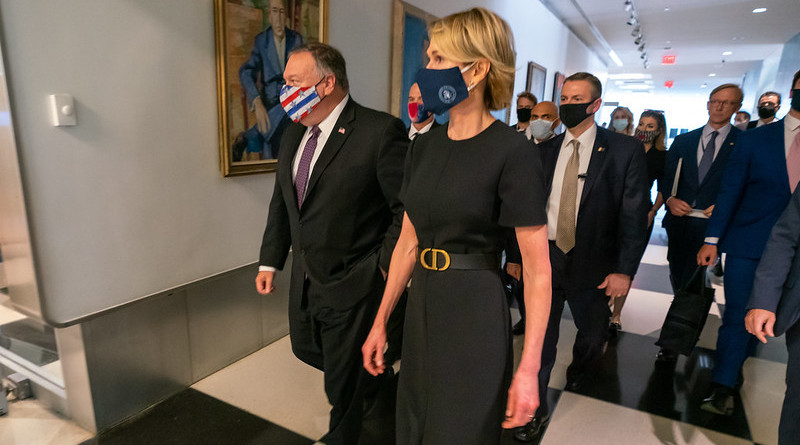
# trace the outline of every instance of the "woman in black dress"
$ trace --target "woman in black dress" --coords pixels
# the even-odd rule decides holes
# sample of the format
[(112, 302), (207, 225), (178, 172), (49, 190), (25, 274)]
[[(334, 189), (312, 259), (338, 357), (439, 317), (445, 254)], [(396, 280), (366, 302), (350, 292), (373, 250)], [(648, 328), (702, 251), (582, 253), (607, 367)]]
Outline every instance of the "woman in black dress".
[[(385, 324), (399, 296), (412, 276), (407, 306), (397, 404), (397, 444), (500, 444), (502, 429), (527, 424), (538, 405), (537, 378), (551, 295), (544, 189), (538, 156), (523, 136), (494, 118), (489, 111), (506, 108), (511, 100), (515, 67), (511, 32), (507, 24), (492, 12), (478, 8), (446, 17), (430, 25), (429, 67), (417, 75), (426, 107), (438, 114), (449, 108), (450, 122), (415, 139), (407, 155), (404, 183), (401, 194), (406, 210), (401, 233), (391, 260), (386, 289), (374, 325), (362, 349), (365, 368), (374, 375), (384, 372), (383, 351), (386, 344)], [(515, 228), (525, 266), (527, 325), (521, 364), (511, 380), (513, 370), (509, 313), (501, 279), (500, 256), (508, 228)]]
[[(663, 178), (665, 166), (666, 150), (665, 146), (667, 131), (665, 118), (663, 113), (651, 110), (645, 110), (641, 115), (637, 126), (633, 135), (642, 141), (645, 148), (647, 164), (648, 183), (652, 189), (654, 182), (659, 181)], [(627, 297), (626, 295), (615, 300), (609, 327), (610, 334), (614, 335), (621, 330), (621, 313)], [(657, 212), (664, 203), (664, 199), (659, 191), (648, 214), (649, 233), (647, 238), (652, 234), (654, 219)]]

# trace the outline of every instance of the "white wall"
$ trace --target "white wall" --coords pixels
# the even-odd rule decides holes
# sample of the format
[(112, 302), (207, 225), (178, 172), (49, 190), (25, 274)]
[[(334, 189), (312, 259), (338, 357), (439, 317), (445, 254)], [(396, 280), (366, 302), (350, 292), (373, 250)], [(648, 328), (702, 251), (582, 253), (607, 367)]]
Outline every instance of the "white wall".
[[(463, 0), (440, 0), (433, 2), (422, 0), (409, 0), (410, 4), (439, 17), (470, 8), (480, 4), (496, 12), (508, 22), (514, 34), (517, 57), (517, 76), (515, 84), (515, 94), (524, 90), (527, 72), (527, 62), (533, 61), (547, 68), (547, 81), (544, 99), (551, 100), (554, 76), (556, 71), (568, 74), (580, 71), (591, 71), (604, 82), (607, 76), (607, 69), (604, 63), (580, 41), (554, 16), (539, 1), (497, 0), (486, 0), (482, 2)], [(330, 9), (330, 43), (341, 50), (347, 61), (353, 96), (363, 104), (383, 110), (389, 110), (389, 93), (391, 70), (391, 0), (375, 0), (367, 2), (343, 2)]]
[[(62, 322), (256, 260), (274, 175), (221, 178), (218, 168), (216, 90), (212, 0), (73, 0), (68, 2), (0, 0), (0, 8), (14, 124), (16, 129), (41, 289), (51, 321)], [(330, 42), (346, 56), (354, 98), (364, 105), (384, 110), (389, 108), (391, 24), (391, 0), (336, 0), (330, 9)], [(510, 22), (516, 36), (519, 73), (515, 90), (524, 88), (527, 61), (532, 60), (548, 68), (547, 98), (551, 94), (554, 71), (590, 70), (604, 78), (604, 65), (538, 2), (490, 0), (483, 2)], [(46, 96), (55, 92), (75, 95), (79, 126), (52, 128), (47, 120)], [(474, 2), (451, 0), (432, 2), (413, 0), (414, 5), (441, 16), (473, 6)]]

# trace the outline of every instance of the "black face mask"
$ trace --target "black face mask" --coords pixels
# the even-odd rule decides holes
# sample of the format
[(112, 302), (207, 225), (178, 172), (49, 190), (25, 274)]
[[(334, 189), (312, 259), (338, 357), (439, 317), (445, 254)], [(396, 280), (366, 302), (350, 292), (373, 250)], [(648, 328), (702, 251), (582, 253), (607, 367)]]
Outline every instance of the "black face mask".
[(774, 105), (770, 104), (767, 104), (758, 106), (758, 112), (759, 118), (764, 119), (768, 119), (774, 117), (777, 111), (777, 109)]
[(791, 108), (799, 112), (800, 112), (800, 89), (795, 89), (793, 90), (792, 91), (792, 97)]
[(517, 111), (517, 116), (518, 122), (527, 122), (529, 121), (531, 117), (532, 109), (528, 108), (518, 108)]
[(594, 101), (585, 103), (563, 104), (560, 105), (559, 114), (561, 120), (567, 128), (573, 128), (585, 120), (585, 119), (593, 114), (586, 111), (587, 109)]

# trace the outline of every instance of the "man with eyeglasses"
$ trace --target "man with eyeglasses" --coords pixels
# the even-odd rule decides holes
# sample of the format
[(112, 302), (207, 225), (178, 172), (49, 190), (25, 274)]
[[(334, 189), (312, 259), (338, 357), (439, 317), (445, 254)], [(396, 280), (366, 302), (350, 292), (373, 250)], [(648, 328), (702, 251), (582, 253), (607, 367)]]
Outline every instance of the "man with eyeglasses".
[(697, 263), (704, 265), (710, 264), (720, 251), (726, 253), (724, 280), (725, 288), (725, 306), (719, 330), (712, 379), (715, 387), (711, 395), (703, 402), (702, 409), (724, 415), (732, 415), (734, 408), (734, 395), (741, 382), (741, 370), (745, 360), (755, 351), (756, 338), (747, 333), (745, 326), (746, 305), (754, 288), (755, 275), (771, 230), (789, 202), (791, 194), (800, 179), (800, 70), (794, 76), (791, 88), (792, 108), (782, 120), (741, 133), (725, 171), (714, 213), (709, 221), (704, 244), (697, 255)]
[[(709, 219), (714, 209), (722, 178), (722, 173), (731, 153), (740, 130), (731, 125), (731, 117), (741, 107), (743, 92), (736, 84), (722, 84), (711, 92), (707, 106), (709, 118), (707, 124), (700, 128), (676, 137), (666, 156), (664, 179), (659, 184), (661, 194), (665, 197), (668, 211), (662, 223), (668, 234), (668, 258), (671, 284), (675, 293), (687, 284), (697, 267), (696, 254), (702, 245)], [(665, 347), (658, 353), (657, 360), (663, 363), (674, 363), (677, 359), (677, 353)]]
[(270, 27), (256, 35), (250, 56), (239, 69), (239, 79), (246, 96), (248, 106), (255, 113), (256, 123), (247, 133), (255, 136), (256, 143), (248, 144), (242, 161), (278, 158), (279, 139), (289, 122), (280, 103), (279, 96), (283, 81), (283, 72), (290, 52), (304, 43), (300, 34), (286, 27), (286, 8), (283, 0), (270, 0), (268, 14)]

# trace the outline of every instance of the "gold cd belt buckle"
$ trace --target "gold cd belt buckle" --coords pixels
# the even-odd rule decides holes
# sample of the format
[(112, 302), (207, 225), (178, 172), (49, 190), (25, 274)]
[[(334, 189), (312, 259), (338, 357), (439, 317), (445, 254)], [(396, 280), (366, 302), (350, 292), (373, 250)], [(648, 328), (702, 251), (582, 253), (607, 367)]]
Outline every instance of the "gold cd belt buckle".
[[(429, 270), (440, 271), (447, 270), (450, 266), (451, 260), (449, 254), (445, 250), (439, 249), (427, 248), (421, 251), (420, 258), (420, 262), (423, 267)], [(427, 253), (432, 253), (432, 264), (427, 263), (425, 258)], [(438, 258), (440, 254), (444, 259), (444, 264), (439, 268), (438, 262)]]

